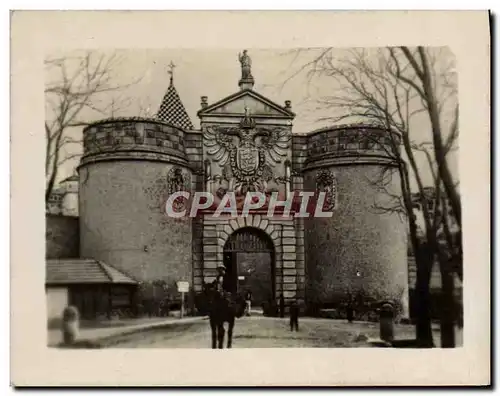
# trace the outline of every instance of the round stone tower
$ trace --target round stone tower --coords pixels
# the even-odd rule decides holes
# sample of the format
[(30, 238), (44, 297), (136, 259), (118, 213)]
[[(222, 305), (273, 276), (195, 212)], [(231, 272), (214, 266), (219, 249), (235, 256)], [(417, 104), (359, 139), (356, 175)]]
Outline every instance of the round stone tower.
[(400, 136), (394, 132), (371, 126), (347, 125), (318, 130), (309, 134), (307, 141), (307, 158), (304, 170), (304, 190), (309, 191), (319, 189), (330, 193), (333, 216), (324, 218), (310, 218), (305, 221), (307, 296), (308, 303), (323, 305), (334, 304), (346, 298), (348, 294), (354, 296), (359, 293), (378, 300), (385, 299), (398, 300), (401, 304), (404, 316), (408, 313), (407, 227), (398, 199), (401, 195), (400, 175), (394, 160), (393, 150), (399, 150)]
[(73, 175), (60, 182), (64, 189), (64, 193), (62, 201), (61, 209), (64, 216), (69, 216), (78, 217), (78, 184), (79, 178), (77, 175)]
[(80, 249), (82, 258), (94, 258), (116, 267), (137, 280), (147, 282), (166, 281), (169, 286), (180, 280), (192, 282), (192, 236), (191, 221), (188, 217), (177, 219), (165, 215), (165, 203), (168, 195), (178, 190), (191, 191), (192, 173), (187, 159), (184, 140), (186, 131), (168, 122), (153, 119), (125, 118), (100, 121), (84, 129), (84, 152), (79, 168)]

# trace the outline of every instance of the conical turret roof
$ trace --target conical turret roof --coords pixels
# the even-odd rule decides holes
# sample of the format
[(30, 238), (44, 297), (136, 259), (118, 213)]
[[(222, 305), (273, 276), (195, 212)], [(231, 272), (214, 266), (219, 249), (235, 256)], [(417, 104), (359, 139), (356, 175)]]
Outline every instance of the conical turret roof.
[(192, 130), (194, 127), (187, 112), (173, 83), (173, 69), (170, 72), (170, 83), (166, 93), (164, 96), (156, 117), (158, 119), (172, 124), (185, 130)]

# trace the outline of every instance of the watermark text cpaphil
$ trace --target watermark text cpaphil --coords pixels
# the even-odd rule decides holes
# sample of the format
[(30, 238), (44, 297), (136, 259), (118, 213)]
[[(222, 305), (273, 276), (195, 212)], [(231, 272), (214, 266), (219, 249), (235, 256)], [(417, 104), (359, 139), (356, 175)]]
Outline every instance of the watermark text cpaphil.
[(245, 217), (254, 213), (265, 214), (269, 217), (282, 216), (280, 217), (318, 218), (333, 217), (333, 206), (331, 196), (325, 192), (296, 191), (288, 193), (285, 198), (277, 192), (270, 193), (254, 192), (248, 192), (244, 194), (236, 194), (232, 192), (227, 192), (223, 195), (218, 195), (207, 192), (196, 192), (192, 194), (186, 191), (177, 191), (169, 196), (165, 203), (165, 212), (168, 217), (176, 218), (189, 217), (196, 217), (201, 214), (209, 214), (213, 217), (227, 216), (236, 217)]

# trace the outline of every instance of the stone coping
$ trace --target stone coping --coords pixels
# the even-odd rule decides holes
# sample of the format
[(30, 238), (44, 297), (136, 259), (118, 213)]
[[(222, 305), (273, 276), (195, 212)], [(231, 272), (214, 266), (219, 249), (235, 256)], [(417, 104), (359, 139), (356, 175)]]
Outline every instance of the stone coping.
[(388, 166), (395, 167), (399, 166), (393, 158), (375, 155), (368, 155), (338, 156), (333, 153), (329, 153), (319, 157), (311, 157), (306, 162), (301, 172), (302, 174), (318, 168), (324, 168), (336, 166), (346, 166), (369, 165)]
[(129, 150), (119, 150), (113, 151), (112, 150), (83, 155), (79, 163), (77, 170), (87, 165), (100, 162), (113, 161), (148, 161), (169, 163), (185, 167), (186, 168), (192, 170), (192, 166), (190, 162), (174, 153), (163, 153), (144, 150), (137, 151)]
[(160, 120), (155, 118), (143, 117), (118, 117), (114, 118), (109, 118), (103, 119), (93, 122), (86, 126), (83, 130), (84, 133), (89, 129), (96, 126), (109, 123), (149, 123), (165, 125), (170, 127), (184, 131), (192, 131), (190, 130), (185, 130), (182, 128), (171, 123)]
[(310, 136), (326, 132), (330, 132), (346, 130), (357, 131), (363, 129), (368, 129), (380, 131), (391, 132), (401, 138), (401, 134), (397, 131), (388, 129), (382, 126), (372, 125), (364, 123), (352, 123), (350, 124), (342, 124), (323, 127), (314, 130), (300, 135), (298, 136), (305, 136), (310, 137)]

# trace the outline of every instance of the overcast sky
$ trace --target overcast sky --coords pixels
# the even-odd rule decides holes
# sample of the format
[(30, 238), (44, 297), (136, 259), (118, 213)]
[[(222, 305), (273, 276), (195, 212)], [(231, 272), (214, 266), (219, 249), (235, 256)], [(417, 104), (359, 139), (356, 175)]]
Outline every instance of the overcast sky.
[[(209, 104), (219, 100), (239, 90), (238, 83), (241, 73), (238, 53), (243, 49), (208, 50), (186, 49), (172, 49), (158, 50), (121, 50), (117, 52), (120, 62), (113, 68), (113, 81), (119, 85), (124, 85), (141, 78), (140, 82), (125, 89), (118, 94), (122, 98), (127, 98), (129, 102), (126, 109), (116, 112), (115, 116), (135, 116), (149, 108), (152, 116), (157, 111), (169, 83), (168, 65), (172, 62), (176, 65), (174, 72), (174, 84), (195, 127), (199, 128), (199, 120), (196, 115), (200, 107), (200, 96), (207, 96)], [(310, 83), (303, 72), (284, 84), (285, 80), (299, 67), (310, 59), (306, 53), (296, 60), (294, 52), (250, 48), (248, 52), (252, 60), (252, 73), (255, 79), (254, 90), (283, 106), (286, 99), (291, 101), (293, 110), (297, 115), (294, 121), (293, 131), (303, 133), (332, 124), (327, 121), (318, 121), (323, 117), (332, 115), (332, 111), (327, 112), (314, 105), (314, 95), (318, 92), (335, 89), (330, 79), (318, 79)], [(429, 138), (429, 127), (427, 117), (420, 117), (414, 136), (417, 140)], [(78, 163), (77, 159), (68, 162), (59, 170), (58, 181), (73, 173)], [(87, 112), (82, 115), (85, 120), (96, 120), (107, 117), (95, 113)], [(118, 93), (101, 95), (101, 101), (109, 103)], [(53, 81), (59, 77), (56, 73), (49, 73), (46, 81)], [(81, 129), (71, 131), (76, 138), (81, 138)], [(423, 176), (427, 185), (431, 181), (428, 172)], [(71, 152), (79, 151), (80, 147), (70, 147)], [(50, 56), (66, 56), (66, 54), (51, 54)], [(46, 116), (51, 117), (49, 109)], [(451, 165), (456, 168), (454, 160)]]

